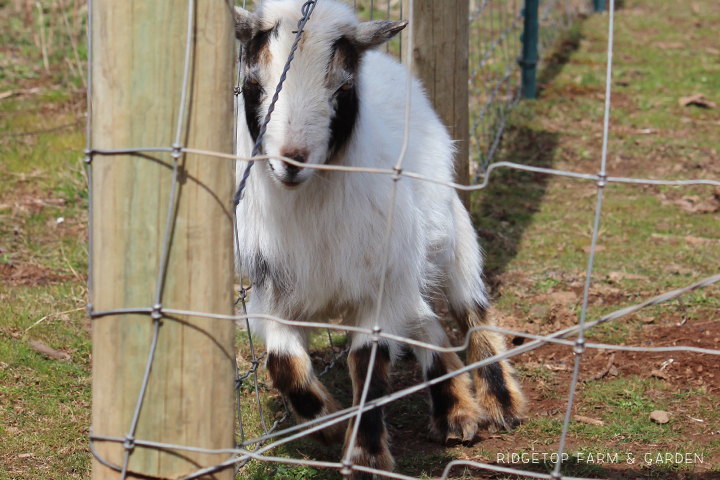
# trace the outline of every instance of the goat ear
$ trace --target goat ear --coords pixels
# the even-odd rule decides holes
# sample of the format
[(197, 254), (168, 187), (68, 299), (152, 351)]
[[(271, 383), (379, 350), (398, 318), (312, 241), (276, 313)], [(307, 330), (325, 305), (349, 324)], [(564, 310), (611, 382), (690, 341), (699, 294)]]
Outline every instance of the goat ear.
[(247, 43), (254, 37), (258, 30), (259, 18), (254, 14), (240, 7), (235, 7), (235, 12), (234, 16), (235, 24), (235, 30), (236, 38), (242, 43)]
[(378, 46), (388, 41), (408, 25), (408, 20), (398, 21), (394, 21), (384, 20), (380, 21), (363, 22), (357, 28), (355, 38), (355, 44), (362, 50), (370, 49)]

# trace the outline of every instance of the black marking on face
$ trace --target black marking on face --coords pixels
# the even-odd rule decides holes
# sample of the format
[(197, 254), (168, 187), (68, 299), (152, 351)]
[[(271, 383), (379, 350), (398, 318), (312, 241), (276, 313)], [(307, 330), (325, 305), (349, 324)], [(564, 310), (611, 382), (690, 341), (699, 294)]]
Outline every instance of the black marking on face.
[[(384, 419), (382, 407), (377, 407), (362, 414), (358, 431), (357, 442), (358, 446), (365, 450), (370, 454), (375, 455), (383, 452), (383, 435), (385, 431)], [(389, 350), (387, 346), (378, 345), (375, 362), (366, 401), (370, 401), (383, 396), (390, 390), (387, 376), (390, 362)], [(354, 385), (355, 393), (354, 405), (359, 404), (367, 373), (371, 352), (371, 347), (364, 347), (352, 353), (354, 361), (351, 367), (356, 369), (358, 385)]]
[[(458, 401), (452, 389), (452, 378), (445, 381), (429, 386), (432, 403), (432, 410), (431, 414), (433, 418), (442, 422), (441, 428), (447, 428), (447, 416), (453, 409), (457, 405)], [(432, 363), (426, 374), (426, 379), (429, 381), (442, 376), (448, 373), (447, 369), (439, 355), (435, 355)]]
[(506, 384), (501, 365), (497, 362), (480, 368), (480, 373), (487, 385), (488, 393), (496, 398), (501, 406), (506, 410), (512, 408), (512, 401), (511, 396)]
[[(242, 91), (244, 101), (246, 120), (253, 142), (257, 141), (262, 121), (261, 102), (264, 97), (265, 92), (258, 78), (253, 77), (246, 75)], [(269, 51), (269, 45), (271, 38), (277, 38), (278, 34), (279, 22), (270, 30), (264, 31), (259, 33), (248, 42), (244, 47), (244, 62), (246, 66), (246, 72), (257, 66), (270, 64), (271, 59), (271, 55)]]
[(257, 142), (261, 126), (261, 103), (264, 93), (262, 87), (258, 84), (251, 84), (248, 78), (246, 78), (242, 89), (243, 95), (245, 113), (247, 125), (252, 138), (253, 142)]
[[(354, 83), (350, 88), (338, 90), (334, 95), (335, 110), (332, 115), (330, 126), (330, 138), (328, 146), (328, 161), (334, 159), (345, 147), (351, 138), (359, 113), (359, 101), (356, 87)], [(340, 37), (333, 45), (330, 66), (330, 72), (344, 71), (351, 75), (353, 82), (357, 75), (360, 61), (360, 53), (352, 42), (344, 37)]]

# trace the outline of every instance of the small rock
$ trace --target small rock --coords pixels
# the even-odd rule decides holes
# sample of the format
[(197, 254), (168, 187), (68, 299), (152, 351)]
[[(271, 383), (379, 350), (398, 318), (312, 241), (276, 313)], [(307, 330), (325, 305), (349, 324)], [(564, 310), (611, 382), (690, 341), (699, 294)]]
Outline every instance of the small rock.
[(650, 420), (656, 423), (661, 424), (665, 424), (669, 423), (670, 418), (668, 413), (664, 411), (658, 410), (654, 410), (650, 415)]

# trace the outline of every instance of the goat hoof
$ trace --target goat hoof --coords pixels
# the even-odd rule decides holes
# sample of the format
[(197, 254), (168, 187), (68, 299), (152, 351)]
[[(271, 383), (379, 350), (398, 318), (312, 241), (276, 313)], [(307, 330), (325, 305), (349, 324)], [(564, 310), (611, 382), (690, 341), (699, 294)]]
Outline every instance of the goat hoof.
[[(387, 448), (384, 448), (379, 452), (374, 455), (362, 448), (355, 446), (354, 453), (351, 457), (351, 463), (354, 465), (376, 469), (376, 470), (393, 471), (394, 461), (392, 456)], [(350, 480), (372, 480), (373, 474), (353, 469)]]
[(475, 437), (478, 430), (478, 424), (476, 417), (468, 415), (461, 419), (459, 419), (451, 425), (448, 434), (448, 439), (453, 439), (457, 438), (462, 442), (471, 442)]
[(434, 421), (431, 431), (431, 438), (439, 442), (449, 446), (470, 442), (474, 439), (477, 434), (479, 426), (478, 421), (478, 412), (474, 409), (457, 411), (449, 418), (445, 418), (440, 421)]

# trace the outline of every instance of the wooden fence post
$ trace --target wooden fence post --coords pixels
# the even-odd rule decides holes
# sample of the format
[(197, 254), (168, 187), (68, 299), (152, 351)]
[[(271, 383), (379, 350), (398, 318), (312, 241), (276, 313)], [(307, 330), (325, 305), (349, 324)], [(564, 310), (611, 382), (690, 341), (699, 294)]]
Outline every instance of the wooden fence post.
[[(92, 148), (113, 149), (140, 147), (171, 147), (175, 141), (182, 90), (188, 22), (188, 1), (157, 0), (152, 2), (94, 0), (92, 8)], [(108, 156), (95, 155), (92, 160), (93, 215), (92, 292), (90, 300), (94, 313), (122, 308), (149, 308), (155, 302), (173, 174), (173, 158), (169, 152), (155, 152), (138, 155)], [(134, 439), (213, 449), (234, 447), (234, 323), (191, 316), (163, 316), (149, 380)], [(169, 251), (161, 307), (224, 314), (233, 314), (232, 290), (233, 280), (232, 225), (233, 166), (231, 161), (185, 154), (178, 157), (178, 180), (169, 239)], [(195, 2), (188, 86), (180, 144), (184, 147), (232, 153), (232, 101), (234, 41), (232, 2)], [(94, 435), (124, 437), (129, 434), (150, 349), (155, 324), (149, 315), (114, 315), (93, 319), (93, 390), (92, 427)], [(129, 458), (129, 478), (176, 478), (229, 459), (230, 454), (214, 455), (182, 451), (162, 451), (135, 445)], [(104, 460), (122, 466), (126, 451), (123, 444), (96, 440), (92, 444)], [(93, 480), (120, 478), (120, 474), (93, 459)], [(204, 478), (232, 479), (231, 468)]]
[[(436, 111), (456, 142), (457, 151), (456, 160), (456, 182), (465, 185), (470, 184), (469, 159), (469, 94), (468, 85), (469, 73), (468, 69), (469, 39), (469, 0), (416, 0), (414, 4), (413, 47), (413, 71), (422, 82)], [(470, 192), (459, 192), (464, 204), (469, 207)], [(403, 0), (403, 12), (409, 12), (409, 0)], [(403, 46), (407, 45), (407, 28), (404, 32)], [(406, 58), (406, 51), (401, 54)]]

